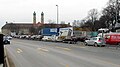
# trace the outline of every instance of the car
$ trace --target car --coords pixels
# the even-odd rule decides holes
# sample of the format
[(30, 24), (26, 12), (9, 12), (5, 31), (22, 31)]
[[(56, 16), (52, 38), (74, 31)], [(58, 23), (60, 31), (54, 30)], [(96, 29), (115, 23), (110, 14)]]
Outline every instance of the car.
[(77, 38), (75, 37), (65, 37), (65, 40), (64, 38), (62, 42), (72, 44), (76, 44), (77, 42)]
[(84, 42), (85, 42), (86, 39), (87, 41), (88, 37), (86, 36), (79, 36), (78, 38), (77, 36), (77, 41)]
[(4, 36), (3, 39), (3, 44), (10, 44), (10, 39), (8, 37)]
[(87, 45), (92, 45), (97, 47), (98, 46), (105, 46), (105, 42), (103, 38), (101, 37), (93, 37), (87, 40), (86, 39), (84, 43), (87, 47)]
[(43, 36), (42, 41), (52, 41), (52, 36)]
[(13, 38), (11, 36), (7, 36), (7, 38), (11, 40)]

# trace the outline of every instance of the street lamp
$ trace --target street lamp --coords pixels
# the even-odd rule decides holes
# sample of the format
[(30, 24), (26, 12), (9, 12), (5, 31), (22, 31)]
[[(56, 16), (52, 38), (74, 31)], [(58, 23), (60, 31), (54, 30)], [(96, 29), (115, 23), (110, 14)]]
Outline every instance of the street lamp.
[(59, 20), (58, 17), (59, 16), (58, 11), (58, 5), (55, 6), (57, 6), (57, 25), (59, 21), (58, 20)]

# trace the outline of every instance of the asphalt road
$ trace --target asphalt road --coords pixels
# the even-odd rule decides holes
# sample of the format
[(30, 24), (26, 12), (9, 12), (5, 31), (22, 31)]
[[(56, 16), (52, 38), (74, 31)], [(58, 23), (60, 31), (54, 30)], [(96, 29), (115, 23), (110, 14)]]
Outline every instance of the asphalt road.
[(53, 42), (34, 41), (30, 40), (14, 39), (10, 42), (13, 42), (9, 45), (6, 45), (5, 48), (7, 52), (8, 57), (12, 60), (12, 64), (15, 64), (12, 66), (19, 67), (120, 67), (120, 49), (116, 50), (117, 49), (112, 49), (104, 47), (100, 47), (86, 46), (82, 45), (82, 43), (76, 44), (57, 43)]

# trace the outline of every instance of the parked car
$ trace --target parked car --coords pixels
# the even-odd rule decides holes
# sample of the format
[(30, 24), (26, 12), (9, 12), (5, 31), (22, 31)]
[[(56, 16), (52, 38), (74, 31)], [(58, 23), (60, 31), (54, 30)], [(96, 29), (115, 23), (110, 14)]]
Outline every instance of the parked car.
[(36, 36), (37, 35), (31, 35), (30, 39), (33, 40), (35, 40)]
[(77, 41), (85, 42), (86, 39), (87, 41), (88, 37), (86, 36), (79, 36), (78, 38), (77, 36)]
[(3, 44), (10, 44), (10, 39), (6, 36), (4, 36), (3, 39)]
[(38, 40), (40, 40), (44, 37), (41, 35), (36, 35), (35, 39)]
[(65, 40), (64, 38), (62, 42), (71, 44), (76, 43), (77, 43), (77, 38), (75, 37), (65, 37)]
[(95, 37), (91, 38), (87, 40), (86, 39), (84, 43), (87, 47), (87, 45), (92, 45), (97, 47), (98, 46), (105, 46), (105, 43), (103, 38), (99, 37)]
[(50, 36), (43, 36), (42, 41), (52, 41), (52, 37)]
[(11, 40), (13, 38), (11, 36), (7, 36), (7, 38)]

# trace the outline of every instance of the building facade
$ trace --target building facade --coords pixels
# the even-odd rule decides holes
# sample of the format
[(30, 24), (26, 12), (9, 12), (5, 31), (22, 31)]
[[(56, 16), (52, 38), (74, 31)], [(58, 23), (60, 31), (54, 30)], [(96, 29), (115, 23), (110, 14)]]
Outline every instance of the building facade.
[(6, 35), (11, 35), (11, 33), (15, 33), (16, 35), (29, 34), (30, 35), (35, 34), (39, 34), (38, 31), (39, 33), (40, 29), (45, 28), (59, 28), (57, 27), (61, 28), (66, 27), (72, 27), (68, 24), (45, 24), (44, 21), (44, 14), (42, 11), (41, 16), (41, 22), (36, 23), (36, 14), (34, 10), (33, 17), (33, 22), (31, 23), (6, 23), (1, 29), (2, 33)]

